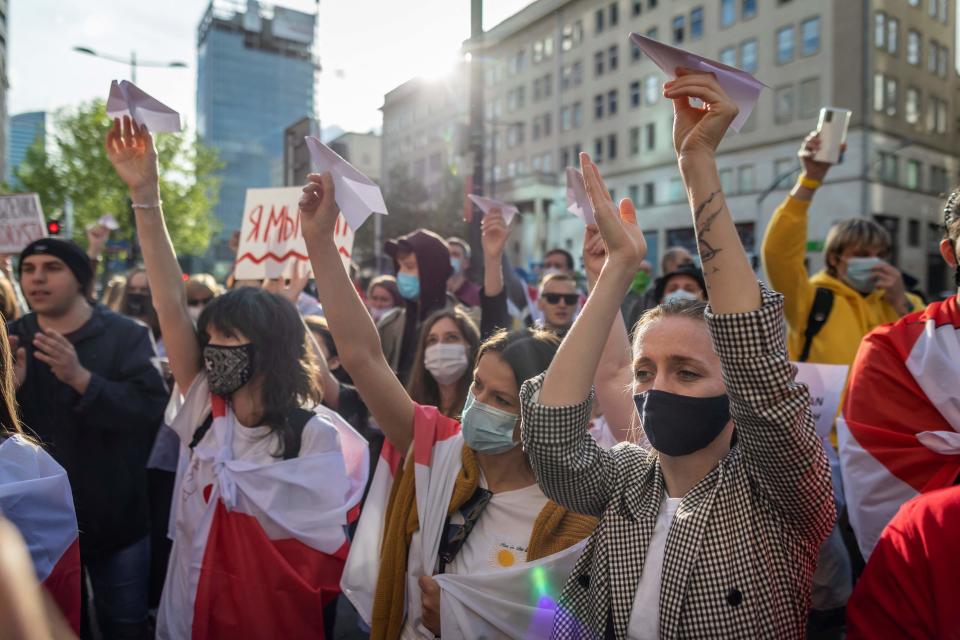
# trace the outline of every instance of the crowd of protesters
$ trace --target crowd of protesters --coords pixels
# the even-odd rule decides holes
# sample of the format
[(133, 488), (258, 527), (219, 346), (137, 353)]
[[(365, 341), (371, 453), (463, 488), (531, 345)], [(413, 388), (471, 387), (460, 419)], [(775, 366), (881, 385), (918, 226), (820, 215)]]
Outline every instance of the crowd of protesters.
[[(714, 156), (738, 110), (713, 75), (680, 69), (663, 94), (674, 103), (674, 146), (696, 233), (697, 247), (671, 247), (651, 266), (633, 202), (615, 202), (588, 153), (578, 159), (596, 223), (586, 226), (580, 259), (559, 248), (545, 252), (522, 309), (507, 294), (516, 276), (503, 254), (512, 228), (497, 207), (483, 216), (480, 246), (418, 228), (385, 244), (393, 269), (361, 285), (345, 270), (334, 238), (339, 212), (332, 175), (310, 174), (298, 208), (314, 282), (301, 264), (290, 279), (220, 283), (206, 273), (184, 277), (166, 228), (153, 137), (145, 127), (125, 117), (105, 132), (107, 153), (132, 202), (144, 265), (94, 290), (108, 230), (93, 226), (86, 251), (67, 239), (44, 238), (27, 245), (0, 277), (0, 515), (0, 638), (335, 638), (534, 637), (577, 638), (951, 638), (960, 631), (956, 578), (960, 565), (960, 419), (957, 402), (960, 309), (955, 295), (925, 307), (890, 260), (891, 236), (869, 218), (842, 219), (826, 235), (823, 271), (810, 275), (806, 265), (808, 215), (832, 165), (814, 159), (821, 142), (814, 132), (800, 144), (801, 176), (770, 222), (762, 247), (763, 282), (744, 251), (723, 191)], [(851, 372), (833, 434), (816, 435), (808, 386), (797, 382), (795, 362), (848, 366)], [(944, 202), (943, 260), (960, 275), (960, 189)], [(466, 275), (482, 263), (481, 283)]]

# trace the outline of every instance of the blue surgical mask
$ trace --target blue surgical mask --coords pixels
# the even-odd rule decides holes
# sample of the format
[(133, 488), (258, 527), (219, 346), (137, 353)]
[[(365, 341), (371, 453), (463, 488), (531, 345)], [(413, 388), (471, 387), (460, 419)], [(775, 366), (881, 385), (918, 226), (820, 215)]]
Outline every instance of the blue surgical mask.
[(874, 290), (875, 286), (876, 275), (873, 271), (874, 267), (883, 262), (879, 257), (852, 257), (847, 259), (847, 272), (843, 279), (847, 284), (862, 294), (868, 294)]
[(466, 444), (474, 451), (487, 454), (498, 454), (507, 452), (517, 446), (519, 442), (512, 440), (518, 415), (506, 412), (477, 401), (471, 390), (467, 396), (461, 419), (462, 432)]
[(460, 259), (451, 257), (450, 261), (452, 269), (454, 274), (459, 274), (462, 269), (462, 264)]
[(679, 302), (686, 300), (699, 300), (699, 297), (695, 294), (684, 289), (677, 289), (668, 294), (665, 295), (663, 299), (663, 303)]
[(420, 292), (420, 283), (418, 275), (405, 273), (398, 273), (396, 278), (399, 291), (403, 298), (409, 300), (415, 300), (419, 298)]

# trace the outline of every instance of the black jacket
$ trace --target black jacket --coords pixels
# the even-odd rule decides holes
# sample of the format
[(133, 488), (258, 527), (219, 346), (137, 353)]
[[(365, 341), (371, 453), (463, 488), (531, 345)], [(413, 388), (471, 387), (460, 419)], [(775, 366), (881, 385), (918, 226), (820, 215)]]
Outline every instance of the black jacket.
[(149, 532), (145, 468), (150, 445), (162, 418), (169, 394), (154, 360), (155, 351), (147, 326), (96, 305), (89, 321), (76, 331), (66, 336), (75, 347), (80, 363), (92, 373), (88, 388), (82, 396), (55, 377), (48, 365), (33, 357), (33, 336), (39, 329), (36, 315), (31, 313), (9, 324), (8, 330), (27, 349), (27, 374), (16, 395), (24, 424), (40, 438), (49, 452), (66, 469), (72, 488), (80, 532), (80, 544), (83, 555), (108, 552), (132, 543)]

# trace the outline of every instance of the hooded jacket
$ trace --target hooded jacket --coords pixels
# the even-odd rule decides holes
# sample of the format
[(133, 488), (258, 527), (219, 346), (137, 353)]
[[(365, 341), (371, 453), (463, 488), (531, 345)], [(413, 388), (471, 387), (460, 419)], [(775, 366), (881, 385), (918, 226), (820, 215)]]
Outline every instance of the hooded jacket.
[[(884, 299), (885, 291), (878, 289), (864, 296), (841, 280), (821, 271), (810, 277), (804, 265), (806, 251), (809, 201), (804, 201), (788, 196), (772, 216), (762, 247), (764, 265), (772, 288), (782, 293), (785, 299), (785, 316), (788, 326), (788, 349), (791, 359), (796, 360), (801, 354), (808, 320), (817, 288), (827, 288), (834, 293), (833, 305), (825, 324), (813, 339), (808, 361), (815, 363), (852, 365), (862, 338), (877, 326), (899, 320), (900, 314)], [(923, 302), (916, 296), (907, 292), (908, 299), (915, 308), (923, 307)]]
[(393, 259), (395, 270), (399, 272), (398, 253), (411, 252), (416, 255), (420, 285), (420, 294), (418, 300), (405, 300), (405, 310), (403, 338), (399, 346), (399, 356), (395, 353), (385, 353), (389, 362), (395, 361), (399, 363), (397, 372), (402, 382), (406, 382), (416, 348), (420, 325), (432, 313), (447, 306), (448, 302), (446, 284), (452, 273), (449, 250), (444, 240), (432, 231), (418, 229), (399, 238), (388, 240), (385, 244), (385, 252)]

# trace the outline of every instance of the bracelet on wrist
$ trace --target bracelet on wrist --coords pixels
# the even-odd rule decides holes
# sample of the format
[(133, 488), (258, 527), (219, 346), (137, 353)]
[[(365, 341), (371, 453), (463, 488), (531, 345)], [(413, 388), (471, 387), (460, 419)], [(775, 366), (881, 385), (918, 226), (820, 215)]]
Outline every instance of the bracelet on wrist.
[(816, 190), (822, 185), (822, 181), (814, 179), (808, 176), (804, 173), (801, 173), (798, 180), (798, 184), (804, 187), (812, 190)]
[(158, 200), (154, 203), (143, 204), (141, 203), (131, 203), (131, 208), (136, 209), (147, 209), (160, 208), (162, 204), (162, 200)]

